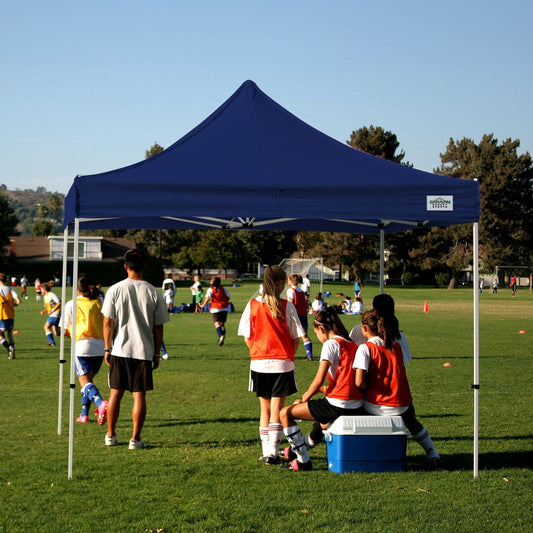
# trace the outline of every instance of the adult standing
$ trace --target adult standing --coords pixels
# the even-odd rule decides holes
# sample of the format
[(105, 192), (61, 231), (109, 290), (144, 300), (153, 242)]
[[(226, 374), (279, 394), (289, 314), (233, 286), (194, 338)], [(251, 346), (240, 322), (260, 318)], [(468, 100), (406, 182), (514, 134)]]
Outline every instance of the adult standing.
[[(15, 306), (20, 304), (20, 300), (17, 293), (14, 288), (10, 287), (8, 276), (4, 273), (0, 273), (0, 344), (2, 344), (8, 352), (9, 359), (15, 359), (15, 347), (13, 334), (15, 311)], [(7, 333), (7, 340), (5, 337)]]
[(145, 255), (140, 250), (128, 250), (124, 256), (124, 265), (127, 275), (126, 279), (110, 287), (106, 294), (102, 311), (104, 317), (103, 328), (105, 347), (105, 360), (109, 368), (109, 379), (110, 393), (107, 411), (107, 422), (108, 430), (104, 440), (107, 446), (117, 445), (118, 441), (115, 429), (119, 414), (121, 401), (126, 389), (133, 393), (132, 419), (133, 427), (128, 449), (142, 449), (146, 447), (141, 435), (146, 415), (146, 391), (153, 390), (153, 380), (152, 371), (158, 368), (163, 334), (163, 324), (170, 320), (161, 292), (143, 278), (146, 265)]
[(22, 297), (25, 297), (23, 298), (28, 299), (27, 290), (27, 288), (29, 281), (26, 275), (24, 274), (21, 279), (20, 281), (22, 290)]

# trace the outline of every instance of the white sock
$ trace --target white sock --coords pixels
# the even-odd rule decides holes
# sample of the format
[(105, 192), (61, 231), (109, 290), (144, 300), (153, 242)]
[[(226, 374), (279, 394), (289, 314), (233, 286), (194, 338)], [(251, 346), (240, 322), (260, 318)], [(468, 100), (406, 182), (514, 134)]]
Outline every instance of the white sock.
[(428, 431), (427, 428), (424, 427), (422, 431), (412, 437), (423, 447), (426, 452), (428, 458), (440, 458), (439, 454), (436, 450)]
[(310, 461), (309, 457), (303, 436), (298, 425), (287, 428), (285, 427), (283, 431), (293, 450), (297, 456), (298, 461), (301, 463), (306, 463)]
[(283, 432), (283, 427), (281, 423), (270, 423), (268, 431), (269, 431), (269, 455), (273, 457), (277, 457), (279, 456), (281, 440)]
[(259, 427), (259, 431), (262, 448), (262, 453), (263, 457), (264, 457), (268, 456), (269, 452), (269, 428), (267, 427)]

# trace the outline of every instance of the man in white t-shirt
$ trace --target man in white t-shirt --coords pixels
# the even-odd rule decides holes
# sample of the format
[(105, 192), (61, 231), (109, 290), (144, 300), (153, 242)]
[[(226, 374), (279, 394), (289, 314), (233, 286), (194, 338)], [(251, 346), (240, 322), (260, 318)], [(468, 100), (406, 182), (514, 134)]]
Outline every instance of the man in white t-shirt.
[(126, 279), (110, 287), (106, 294), (102, 311), (104, 319), (105, 360), (110, 369), (109, 374), (110, 395), (107, 412), (108, 431), (105, 438), (105, 445), (112, 446), (118, 444), (115, 428), (124, 391), (129, 390), (133, 395), (133, 407), (132, 411), (133, 431), (128, 449), (141, 449), (146, 447), (141, 435), (146, 413), (146, 391), (153, 389), (152, 370), (158, 369), (163, 335), (163, 324), (169, 321), (167, 309), (160, 291), (143, 279), (146, 260), (144, 254), (138, 250), (128, 250), (124, 257), (124, 266), (127, 273)]

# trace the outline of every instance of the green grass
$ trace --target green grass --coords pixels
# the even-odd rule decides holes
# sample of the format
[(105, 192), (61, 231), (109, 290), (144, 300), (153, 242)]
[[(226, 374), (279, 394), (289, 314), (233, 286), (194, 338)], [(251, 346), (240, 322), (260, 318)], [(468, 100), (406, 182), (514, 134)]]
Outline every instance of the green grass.
[[(33, 299), (24, 301), (17, 311), (17, 360), (11, 361), (0, 351), (1, 458), (0, 473), (0, 531), (144, 532), (149, 531), (316, 531), (323, 529), (338, 531), (533, 531), (532, 503), (531, 358), (533, 351), (533, 297), (523, 289), (513, 299), (505, 289), (495, 297), (486, 291), (480, 298), (480, 475), (472, 479), (473, 425), (472, 290), (393, 288), (398, 317), (412, 349), (414, 359), (407, 368), (418, 417), (428, 428), (447, 465), (441, 472), (425, 472), (423, 450), (409, 438), (406, 472), (337, 474), (327, 470), (325, 445), (311, 450), (315, 471), (301, 474), (265, 466), (257, 460), (261, 452), (258, 435), (259, 402), (247, 389), (249, 361), (245, 344), (236, 334), (240, 313), (258, 283), (250, 281), (230, 290), (237, 312), (229, 316), (226, 345), (219, 347), (209, 315), (174, 315), (164, 333), (170, 356), (155, 373), (155, 390), (148, 395), (148, 415), (143, 434), (149, 449), (129, 452), (131, 396), (126, 393), (117, 430), (121, 445), (107, 450), (103, 443), (104, 429), (94, 422), (75, 426), (73, 480), (67, 480), (69, 382), (70, 364), (65, 365), (63, 433), (57, 436), (58, 349), (47, 348), (38, 304)], [(306, 363), (300, 346), (296, 372), (301, 391), (308, 387), (318, 363)], [(105, 396), (107, 392), (105, 368), (94, 380)], [(364, 288), (362, 297), (368, 309), (377, 288)], [(176, 302), (189, 301), (189, 291), (179, 288)], [(330, 291), (351, 293), (351, 286), (330, 285)], [(358, 323), (359, 317), (343, 317), (349, 328)], [(75, 413), (79, 408), (79, 388), (76, 384)], [(424, 301), (428, 301), (429, 313), (423, 313)], [(313, 337), (317, 357), (321, 347)]]

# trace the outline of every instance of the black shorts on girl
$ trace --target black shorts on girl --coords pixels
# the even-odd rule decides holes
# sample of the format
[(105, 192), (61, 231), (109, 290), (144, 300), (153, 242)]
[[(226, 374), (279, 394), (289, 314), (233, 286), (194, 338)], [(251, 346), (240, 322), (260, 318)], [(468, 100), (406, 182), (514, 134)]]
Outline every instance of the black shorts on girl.
[(279, 373), (263, 373), (252, 371), (250, 373), (250, 377), (252, 384), (251, 391), (255, 392), (257, 397), (269, 398), (276, 397), (285, 397), (295, 393), (298, 391), (294, 371)]
[(153, 390), (152, 361), (141, 360), (115, 356), (110, 356), (109, 383), (109, 387), (118, 390), (127, 390), (130, 392), (141, 392)]
[(368, 415), (362, 406), (358, 408), (352, 409), (341, 408), (333, 405), (325, 398), (321, 398), (317, 399), (312, 399), (308, 401), (308, 407), (311, 414), (315, 420), (322, 424), (326, 424), (334, 421), (340, 416), (366, 416)]
[(222, 312), (212, 313), (211, 312), (213, 322), (218, 322), (225, 323), (227, 320), (227, 311), (220, 311)]

